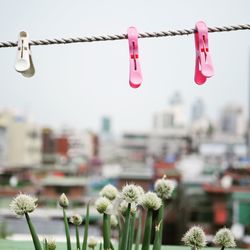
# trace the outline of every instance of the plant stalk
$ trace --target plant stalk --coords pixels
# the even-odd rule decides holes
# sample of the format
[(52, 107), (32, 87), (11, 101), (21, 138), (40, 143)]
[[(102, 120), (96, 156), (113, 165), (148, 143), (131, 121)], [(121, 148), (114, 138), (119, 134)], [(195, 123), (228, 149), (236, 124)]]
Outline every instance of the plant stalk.
[(29, 213), (25, 213), (25, 217), (30, 230), (31, 235), (33, 240), (33, 245), (34, 243), (35, 250), (42, 250), (41, 244), (38, 237), (34, 227), (30, 218), (28, 214)]
[(67, 244), (67, 250), (71, 250), (71, 243), (69, 229), (68, 220), (67, 218), (65, 209), (63, 207), (63, 214), (64, 220), (65, 232)]
[(148, 208), (147, 214), (145, 226), (144, 231), (144, 235), (142, 247), (142, 250), (149, 250), (150, 243), (151, 239), (152, 220), (153, 210), (149, 209)]
[(134, 242), (134, 231), (135, 221), (136, 215), (134, 214), (132, 215), (131, 216), (131, 220), (130, 224), (129, 233), (128, 245), (127, 249), (130, 250), (132, 249), (132, 246)]
[(87, 250), (87, 243), (88, 235), (89, 219), (89, 202), (87, 205), (85, 220), (84, 231), (83, 243), (82, 246), (82, 250)]
[(75, 227), (76, 238), (76, 242), (77, 250), (81, 250), (80, 243), (79, 232), (77, 224)]
[(104, 250), (106, 250), (110, 249), (110, 224), (109, 215), (104, 213), (103, 216), (103, 240)]
[(162, 201), (162, 204), (158, 211), (156, 222), (155, 231), (155, 237), (154, 241), (153, 250), (159, 250), (161, 249), (162, 241), (163, 224), (164, 216), (164, 212), (165, 208), (164, 201)]
[(141, 225), (142, 227), (141, 223), (142, 224), (141, 214), (139, 211), (138, 216), (138, 225), (136, 237), (135, 250), (139, 250), (139, 246), (141, 242)]
[(122, 235), (121, 245), (120, 250), (127, 250), (128, 240), (129, 233), (130, 217), (131, 204), (129, 202), (126, 214), (124, 227)]

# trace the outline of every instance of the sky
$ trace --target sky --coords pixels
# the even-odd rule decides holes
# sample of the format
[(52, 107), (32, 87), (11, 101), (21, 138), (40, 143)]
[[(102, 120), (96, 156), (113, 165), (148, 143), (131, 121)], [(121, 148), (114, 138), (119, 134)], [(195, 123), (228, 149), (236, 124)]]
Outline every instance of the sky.
[[(247, 107), (249, 72), (250, 31), (240, 31), (236, 32), (218, 33), (209, 34), (209, 44), (216, 75), (210, 79), (202, 86), (197, 85), (193, 82), (195, 59), (194, 40), (193, 36), (144, 39), (139, 40), (140, 61), (144, 80), (140, 88), (132, 89), (128, 84), (129, 68), (128, 43), (126, 40), (111, 42), (83, 43), (66, 45), (40, 46), (32, 46), (32, 57), (37, 72), (33, 78), (26, 78), (14, 70), (17, 48), (6, 48), (0, 49), (0, 107), (13, 107), (29, 115), (42, 126), (60, 127), (65, 125), (78, 128), (89, 128), (97, 131), (100, 127), (100, 118), (105, 115), (112, 117), (112, 126), (115, 132), (119, 132), (131, 130), (147, 130), (151, 128), (153, 113), (164, 109), (168, 105), (168, 100), (176, 90), (181, 92), (187, 111), (197, 97), (201, 97), (205, 102), (208, 115), (215, 119), (219, 114), (222, 108), (229, 103), (237, 104)], [(110, 34), (119, 34), (126, 33), (128, 26), (135, 26), (139, 32), (184, 29), (194, 28), (196, 22), (203, 19), (209, 27), (250, 23), (250, 0), (206, 0), (177, 0), (173, 1), (165, 0), (128, 0), (124, 1), (114, 0), (76, 0), (72, 1), (60, 0), (45, 0), (41, 1), (21, 0), (2, 1), (0, 12), (0, 41), (16, 41), (19, 32), (23, 30), (28, 32), (31, 40), (50, 38), (73, 37)]]

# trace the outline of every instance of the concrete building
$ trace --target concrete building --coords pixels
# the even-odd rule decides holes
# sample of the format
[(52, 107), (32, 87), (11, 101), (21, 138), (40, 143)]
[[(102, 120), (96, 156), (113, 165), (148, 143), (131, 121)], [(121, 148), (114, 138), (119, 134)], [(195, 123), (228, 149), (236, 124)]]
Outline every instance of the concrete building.
[(20, 167), (25, 166), (31, 167), (38, 166), (41, 162), (42, 155), (41, 152), (41, 143), (42, 143), (40, 131), (36, 124), (28, 120), (26, 116), (16, 114), (15, 112), (7, 110), (2, 110), (0, 113), (0, 167)]

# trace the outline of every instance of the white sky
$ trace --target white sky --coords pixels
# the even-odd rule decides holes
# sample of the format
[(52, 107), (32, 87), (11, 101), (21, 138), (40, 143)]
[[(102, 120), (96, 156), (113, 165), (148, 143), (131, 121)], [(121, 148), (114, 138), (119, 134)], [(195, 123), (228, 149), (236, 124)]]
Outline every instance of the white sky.
[[(36, 70), (35, 76), (29, 79), (25, 78), (14, 70), (16, 48), (0, 49), (0, 106), (15, 107), (33, 116), (35, 120), (41, 124), (59, 127), (63, 124), (79, 128), (99, 129), (101, 115), (111, 115), (113, 122), (113, 127), (116, 132), (133, 129), (150, 129), (152, 122), (152, 115), (155, 111), (164, 109), (168, 99), (176, 90), (180, 90), (188, 109), (196, 97), (201, 96), (206, 103), (208, 115), (216, 117), (223, 106), (228, 103), (238, 103), (247, 106), (248, 83), (250, 31), (209, 34), (210, 47), (216, 75), (201, 87), (196, 85), (193, 80), (195, 58), (193, 36), (150, 39), (139, 39), (140, 57), (144, 80), (142, 86), (136, 90), (129, 87), (128, 80), (128, 44), (126, 40), (111, 42), (85, 43), (68, 45), (38, 46), (32, 47), (33, 59)], [(157, 31), (174, 29), (192, 28), (198, 20), (204, 20), (208, 26), (217, 26), (250, 23), (250, 0), (209, 0), (205, 1), (197, 0), (182, 1), (154, 0), (128, 0), (124, 1), (114, 0), (94, 0), (84, 1), (46, 0), (40, 1), (10, 0), (2, 2), (0, 10), (0, 41), (16, 40), (19, 31), (24, 30), (29, 33), (31, 39), (53, 38), (125, 33), (128, 27), (132, 25), (136, 26), (139, 31)]]

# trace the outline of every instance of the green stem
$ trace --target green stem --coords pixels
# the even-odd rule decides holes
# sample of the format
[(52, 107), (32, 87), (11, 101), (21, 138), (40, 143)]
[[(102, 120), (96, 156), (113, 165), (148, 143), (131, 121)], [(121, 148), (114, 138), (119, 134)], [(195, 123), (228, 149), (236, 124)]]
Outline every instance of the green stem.
[(149, 250), (150, 243), (151, 237), (152, 220), (153, 211), (150, 208), (147, 212), (146, 223), (145, 222), (144, 235), (142, 247), (142, 250)]
[(68, 220), (67, 218), (65, 209), (63, 207), (63, 212), (64, 222), (65, 230), (67, 245), (67, 250), (71, 250), (71, 245), (70, 236), (69, 229)]
[(130, 217), (131, 204), (129, 202), (126, 214), (124, 227), (122, 235), (121, 245), (120, 250), (127, 250), (128, 239), (129, 233)]
[(134, 231), (135, 221), (135, 217), (136, 215), (134, 214), (132, 215), (131, 216), (131, 220), (130, 224), (129, 233), (128, 245), (127, 249), (130, 250), (132, 249), (132, 246), (134, 242)]
[(79, 232), (77, 224), (75, 227), (76, 237), (76, 242), (77, 250), (81, 250), (80, 245), (80, 243)]
[(89, 202), (87, 205), (85, 220), (84, 231), (84, 236), (83, 241), (82, 250), (87, 250), (87, 243), (88, 235), (89, 219)]
[(99, 250), (102, 250), (102, 243), (100, 243), (99, 248)]
[(122, 224), (120, 216), (118, 216), (118, 225), (119, 239), (118, 246), (118, 250), (120, 250), (121, 246), (122, 234)]
[(30, 230), (31, 235), (33, 240), (33, 245), (34, 243), (35, 250), (42, 250), (42, 248), (38, 237), (34, 227), (28, 214), (29, 213), (25, 213), (25, 217)]
[(48, 250), (48, 243), (46, 238), (45, 237), (44, 244), (44, 250)]
[(141, 223), (142, 225), (141, 213), (139, 213), (138, 216), (138, 226), (137, 230), (136, 239), (135, 250), (139, 250), (139, 246), (141, 242)]
[(164, 201), (162, 201), (162, 205), (158, 211), (156, 222), (155, 233), (155, 237), (154, 241), (153, 250), (159, 250), (161, 249), (162, 241), (163, 224), (164, 216), (164, 212), (165, 208)]
[(106, 250), (110, 249), (110, 228), (109, 230), (110, 224), (109, 215), (108, 215), (104, 213), (103, 216), (103, 238), (104, 250)]

